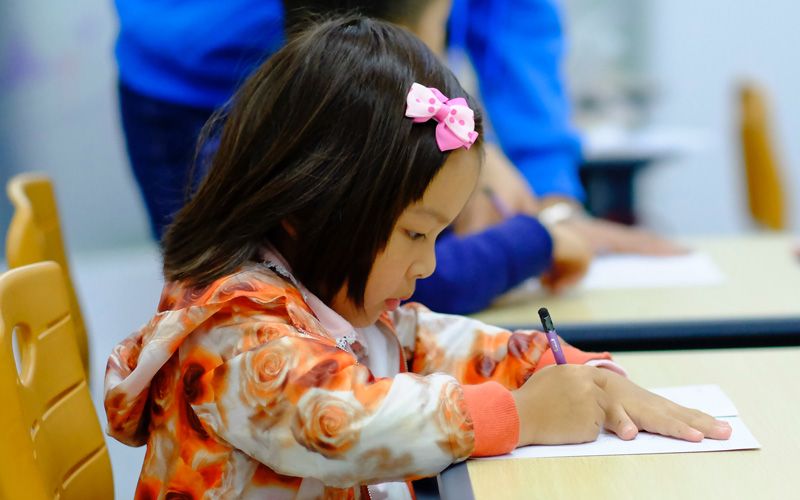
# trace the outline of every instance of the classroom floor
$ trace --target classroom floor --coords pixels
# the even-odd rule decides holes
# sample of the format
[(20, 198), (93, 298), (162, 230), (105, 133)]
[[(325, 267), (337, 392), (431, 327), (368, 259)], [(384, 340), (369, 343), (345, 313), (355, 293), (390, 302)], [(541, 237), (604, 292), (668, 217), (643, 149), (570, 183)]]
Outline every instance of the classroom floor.
[[(154, 314), (162, 285), (160, 270), (160, 256), (157, 248), (153, 245), (110, 252), (77, 254), (72, 255), (72, 274), (79, 297), (90, 341), (92, 377), (90, 384), (93, 400), (101, 422), (106, 423), (102, 401), (104, 369), (108, 355), (117, 343), (144, 324)], [(145, 448), (132, 448), (106, 437), (114, 474), (115, 499), (131, 499), (134, 493), (144, 455)]]
[[(76, 254), (72, 256), (72, 273), (79, 296), (90, 340), (92, 373), (93, 377), (90, 384), (93, 399), (101, 422), (105, 422), (102, 400), (103, 381), (102, 376), (108, 354), (119, 341), (142, 326), (154, 314), (162, 286), (159, 251), (155, 245), (145, 245), (139, 247), (103, 252)], [(110, 438), (107, 439), (114, 474), (116, 499), (127, 499), (133, 497), (139, 472), (144, 455), (144, 448), (130, 448)], [(432, 500), (440, 498), (433, 482), (429, 482), (422, 491), (418, 487), (417, 498), (421, 500)]]

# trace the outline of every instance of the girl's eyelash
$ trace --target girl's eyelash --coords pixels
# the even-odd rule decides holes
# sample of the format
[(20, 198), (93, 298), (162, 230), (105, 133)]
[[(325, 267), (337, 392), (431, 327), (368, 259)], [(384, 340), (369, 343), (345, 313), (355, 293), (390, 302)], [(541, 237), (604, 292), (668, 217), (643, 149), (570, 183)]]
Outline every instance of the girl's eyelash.
[(415, 241), (423, 239), (427, 238), (425, 234), (424, 234), (412, 231), (406, 231), (410, 239)]

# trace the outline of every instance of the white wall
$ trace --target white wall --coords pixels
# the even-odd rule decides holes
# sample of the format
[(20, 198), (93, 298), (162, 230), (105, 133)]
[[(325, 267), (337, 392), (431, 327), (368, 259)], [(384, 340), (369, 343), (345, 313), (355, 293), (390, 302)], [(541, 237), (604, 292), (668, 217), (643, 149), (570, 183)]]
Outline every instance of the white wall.
[(800, 17), (800, 3), (793, 0), (775, 0), (768, 2), (752, 0), (648, 0), (648, 54), (646, 63), (658, 87), (659, 101), (654, 114), (655, 123), (667, 126), (685, 126), (702, 129), (707, 137), (703, 151), (647, 172), (639, 184), (639, 194), (646, 223), (663, 231), (686, 233), (731, 232), (751, 227), (747, 214), (737, 137), (735, 88), (738, 78), (747, 77), (757, 80), (769, 91), (774, 119), (775, 142), (785, 170), (787, 193), (794, 201), (790, 209), (790, 222), (796, 231), (800, 226), (800, 140), (800, 58), (796, 55), (800, 41), (797, 21)]
[[(27, 0), (23, 2), (5, 2), (0, 22), (3, 46), (0, 50), (0, 145), (0, 185), (15, 173), (28, 170), (45, 171), (54, 179), (65, 237), (72, 251), (136, 244), (147, 240), (148, 235), (144, 211), (127, 164), (117, 113), (113, 43), (116, 32), (116, 19), (111, 0), (76, 0), (69, 2), (54, 2), (47, 0)], [(5, 234), (8, 208), (0, 210), (0, 234)]]

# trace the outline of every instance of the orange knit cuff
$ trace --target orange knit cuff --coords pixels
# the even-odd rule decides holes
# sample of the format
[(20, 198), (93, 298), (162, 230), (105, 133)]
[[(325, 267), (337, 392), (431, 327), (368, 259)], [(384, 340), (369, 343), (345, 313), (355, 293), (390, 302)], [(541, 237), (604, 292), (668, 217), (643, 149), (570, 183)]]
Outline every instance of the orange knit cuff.
[(464, 399), (473, 424), (475, 439), (475, 446), (472, 456), (488, 456), (505, 454), (516, 448), (519, 442), (519, 416), (511, 392), (498, 383), (490, 381), (479, 385), (467, 385), (463, 386)]

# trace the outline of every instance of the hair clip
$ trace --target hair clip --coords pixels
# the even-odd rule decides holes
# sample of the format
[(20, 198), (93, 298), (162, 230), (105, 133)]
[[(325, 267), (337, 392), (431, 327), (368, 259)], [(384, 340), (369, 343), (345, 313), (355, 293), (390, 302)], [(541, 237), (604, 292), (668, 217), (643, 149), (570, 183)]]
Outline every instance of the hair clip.
[(474, 113), (463, 97), (449, 99), (436, 89), (427, 87), (415, 82), (408, 93), (405, 117), (413, 118), (415, 123), (422, 123), (434, 118), (438, 123), (436, 130), (436, 141), (441, 151), (453, 150), (462, 147), (469, 149), (478, 137), (479, 133), (475, 132)]

